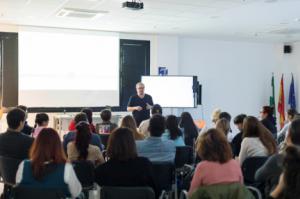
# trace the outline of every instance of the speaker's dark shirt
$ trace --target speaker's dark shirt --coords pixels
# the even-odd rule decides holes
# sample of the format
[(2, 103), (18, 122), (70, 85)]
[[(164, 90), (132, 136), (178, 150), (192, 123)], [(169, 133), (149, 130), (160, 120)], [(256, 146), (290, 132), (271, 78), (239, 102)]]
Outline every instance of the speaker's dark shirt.
[(137, 124), (138, 127), (141, 122), (150, 118), (150, 110), (147, 110), (147, 103), (152, 106), (153, 105), (153, 101), (151, 96), (147, 94), (145, 94), (144, 98), (140, 98), (138, 95), (134, 95), (130, 97), (128, 104), (128, 107), (142, 106), (142, 110), (140, 111), (136, 111), (138, 110), (133, 111), (133, 116)]

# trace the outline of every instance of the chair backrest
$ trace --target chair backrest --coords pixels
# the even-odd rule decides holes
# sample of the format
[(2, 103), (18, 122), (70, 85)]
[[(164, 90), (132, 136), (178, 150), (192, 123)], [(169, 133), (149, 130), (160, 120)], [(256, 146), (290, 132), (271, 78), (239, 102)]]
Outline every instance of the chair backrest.
[(263, 165), (268, 158), (269, 157), (262, 156), (264, 157), (250, 157), (245, 160), (244, 161), (242, 165), (242, 170), (244, 178), (244, 180), (245, 184), (250, 185), (254, 183), (255, 183), (255, 174), (258, 169)]
[(0, 170), (1, 176), (5, 184), (11, 185), (15, 185), (16, 173), (18, 169), (18, 167), (22, 160), (8, 157), (0, 156)]
[(93, 188), (95, 175), (94, 172), (94, 165), (92, 162), (88, 161), (73, 161), (72, 164), (77, 177), (81, 184), (84, 189), (91, 189)]
[(255, 198), (256, 199), (262, 199), (262, 195), (260, 191), (260, 190), (255, 187), (249, 186), (247, 186), (247, 189), (252, 193)]
[(193, 164), (193, 148), (190, 146), (183, 146), (179, 147), (176, 147), (175, 164), (176, 168), (178, 168), (182, 167), (186, 164)]
[(12, 199), (22, 199), (26, 198), (35, 199), (63, 199), (67, 198), (63, 191), (64, 190), (58, 189), (38, 188), (34, 187), (16, 186), (12, 189), (11, 198)]
[(99, 134), (101, 139), (102, 144), (106, 147), (104, 148), (107, 148), (108, 141), (110, 134)]
[(255, 199), (255, 198), (251, 192), (243, 185), (239, 183), (232, 183), (228, 184), (220, 184), (205, 186), (203, 186), (194, 191), (189, 198), (190, 199), (200, 199), (198, 198), (205, 199), (214, 199), (219, 198), (219, 199), (223, 198), (230, 199)]
[(131, 199), (155, 199), (155, 195), (153, 190), (149, 187), (101, 187), (100, 192), (100, 198), (103, 199), (118, 199), (122, 198)]
[(154, 175), (154, 180), (159, 192), (162, 193), (160, 192), (164, 190), (167, 191), (171, 191), (172, 189), (172, 184), (176, 183), (175, 182), (175, 167), (173, 163), (169, 162), (152, 162), (152, 166)]

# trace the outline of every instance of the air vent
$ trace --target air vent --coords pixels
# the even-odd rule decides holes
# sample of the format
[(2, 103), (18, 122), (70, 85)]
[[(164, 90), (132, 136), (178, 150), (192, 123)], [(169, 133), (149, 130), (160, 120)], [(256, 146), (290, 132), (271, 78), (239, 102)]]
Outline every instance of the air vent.
[(75, 18), (88, 19), (94, 19), (103, 16), (103, 15), (108, 13), (107, 11), (89, 10), (82, 9), (66, 8), (62, 8), (56, 15), (56, 16), (61, 17)]

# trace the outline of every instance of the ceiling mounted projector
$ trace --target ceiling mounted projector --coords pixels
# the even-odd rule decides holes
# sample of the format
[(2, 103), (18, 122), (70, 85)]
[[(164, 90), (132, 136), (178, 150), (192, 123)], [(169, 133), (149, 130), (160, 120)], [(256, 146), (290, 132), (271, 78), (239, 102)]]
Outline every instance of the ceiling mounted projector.
[(134, 0), (132, 1), (127, 1), (122, 4), (123, 9), (124, 8), (128, 8), (134, 10), (141, 10), (145, 7), (144, 6), (143, 2), (140, 1), (138, 2)]

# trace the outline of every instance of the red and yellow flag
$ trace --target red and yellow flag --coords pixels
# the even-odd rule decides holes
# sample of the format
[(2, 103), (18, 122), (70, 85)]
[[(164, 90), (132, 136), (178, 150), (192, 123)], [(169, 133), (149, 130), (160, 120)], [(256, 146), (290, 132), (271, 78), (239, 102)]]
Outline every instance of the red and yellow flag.
[(280, 128), (283, 128), (285, 120), (285, 107), (284, 92), (284, 88), (283, 75), (282, 75), (280, 83), (279, 97), (278, 104), (278, 112), (280, 116), (279, 119), (280, 124)]

